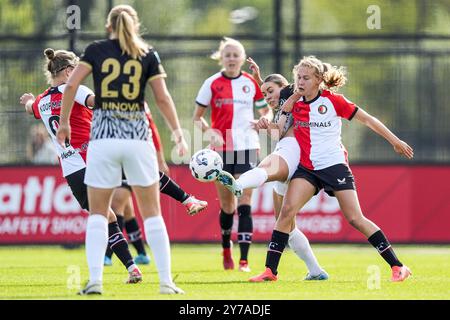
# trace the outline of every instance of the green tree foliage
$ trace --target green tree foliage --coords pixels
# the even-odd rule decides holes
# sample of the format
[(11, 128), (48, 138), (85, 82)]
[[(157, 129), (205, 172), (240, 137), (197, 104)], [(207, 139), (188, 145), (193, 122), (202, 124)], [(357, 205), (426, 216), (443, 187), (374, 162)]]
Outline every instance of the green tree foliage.
[[(422, 40), (415, 39), (373, 40), (368, 37), (393, 34), (412, 35), (450, 35), (450, 0), (380, 0), (375, 3), (371, 0), (313, 1), (301, 0), (301, 32), (305, 35), (361, 35), (369, 38), (357, 40), (306, 40), (297, 44), (286, 37), (294, 34), (295, 0), (280, 0), (282, 11), (282, 72), (288, 79), (292, 79), (292, 67), (303, 54), (314, 54), (331, 64), (347, 66), (349, 82), (341, 91), (352, 100), (387, 124), (400, 136), (418, 148), (417, 159), (427, 160), (450, 161), (450, 147), (442, 147), (450, 138), (450, 129), (443, 122), (450, 113), (450, 92), (445, 84), (450, 68), (449, 54), (437, 54), (450, 48), (450, 41)], [(192, 116), (196, 94), (204, 80), (220, 69), (216, 62), (209, 59), (209, 55), (217, 49), (221, 36), (233, 36), (239, 39), (244, 35), (272, 36), (274, 24), (274, 0), (170, 0), (160, 1), (128, 0), (124, 1), (112, 1), (112, 5), (127, 3), (135, 6), (142, 24), (142, 33), (158, 51), (168, 74), (167, 83), (175, 101), (182, 126), (189, 132), (193, 131)], [(74, 3), (81, 8), (81, 30), (77, 30), (77, 34), (95, 35), (102, 39), (105, 35), (105, 25), (109, 1), (70, 0), (0, 0), (0, 36), (15, 34), (30, 37), (27, 41), (0, 41), (0, 150), (7, 150), (0, 155), (0, 163), (22, 161), (25, 148), (27, 130), (33, 119), (25, 117), (17, 103), (20, 94), (27, 91), (38, 93), (47, 87), (42, 70), (43, 58), (42, 51), (47, 47), (66, 49), (70, 46), (68, 37), (45, 41), (41, 37), (66, 34), (67, 5)], [(398, 159), (384, 140), (369, 130), (354, 124), (344, 124), (344, 141), (354, 160), (393, 160)], [(264, 76), (274, 71), (273, 41), (242, 40), (247, 51), (260, 65)], [(169, 130), (154, 106), (151, 90), (147, 94), (165, 146), (165, 156), (169, 161), (173, 144), (170, 140)], [(213, 36), (213, 40), (193, 41), (179, 41), (152, 39), (149, 35), (168, 35)], [(367, 10), (372, 4), (380, 8), (380, 29), (367, 28), (367, 19), (372, 15)], [(247, 6), (254, 15), (245, 20), (239, 15)], [(81, 53), (89, 41), (76, 40), (76, 49)], [(87, 85), (92, 86), (92, 80), (88, 78)], [(297, 46), (301, 52), (294, 51)]]

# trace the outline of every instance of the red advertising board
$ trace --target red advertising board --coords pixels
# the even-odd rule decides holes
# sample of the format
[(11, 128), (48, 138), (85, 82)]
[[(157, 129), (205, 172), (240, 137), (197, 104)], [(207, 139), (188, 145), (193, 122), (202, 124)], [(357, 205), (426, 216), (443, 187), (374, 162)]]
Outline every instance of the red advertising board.
[(61, 175), (60, 167), (2, 167), (0, 171), (0, 243), (53, 243), (84, 242), (84, 236), (87, 213), (81, 209)]
[[(364, 214), (382, 228), (392, 242), (404, 242), (450, 243), (450, 198), (445, 191), (450, 180), (450, 166), (363, 166), (353, 165), (352, 169), (355, 176), (360, 202)], [(83, 243), (87, 213), (81, 210), (61, 175), (59, 167), (1, 167), (0, 172), (0, 244), (15, 243)], [(219, 216), (219, 205), (214, 184), (198, 182), (192, 178), (187, 166), (171, 166), (171, 177), (188, 192), (210, 203), (207, 210), (193, 217), (187, 215), (182, 205), (166, 195), (161, 195), (161, 205), (171, 241), (185, 242), (220, 241)], [(365, 237), (352, 228), (341, 214), (337, 200), (321, 192), (310, 201), (297, 216), (298, 225), (312, 242), (365, 242)], [(252, 202), (252, 212), (254, 224), (254, 240), (264, 242), (269, 240), (275, 220), (273, 212), (272, 185), (268, 183), (254, 191)], [(236, 219), (233, 228), (238, 228)]]

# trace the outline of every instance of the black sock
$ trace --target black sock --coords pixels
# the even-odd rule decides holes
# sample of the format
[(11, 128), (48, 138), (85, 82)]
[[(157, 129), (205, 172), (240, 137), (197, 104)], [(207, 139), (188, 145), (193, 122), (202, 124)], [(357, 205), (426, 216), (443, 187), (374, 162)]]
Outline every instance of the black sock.
[(270, 268), (275, 276), (277, 274), (277, 270), (281, 256), (285, 247), (288, 242), (289, 234), (274, 230), (272, 234), (271, 242), (269, 244), (268, 250), (266, 258), (266, 267)]
[(378, 252), (383, 258), (391, 267), (396, 266), (403, 266), (403, 265), (398, 259), (391, 245), (381, 230), (378, 230), (378, 231), (371, 235), (368, 239), (369, 242), (376, 248)]
[(252, 221), (251, 210), (251, 205), (240, 205), (237, 209), (239, 219), (238, 230), (238, 242), (240, 247), (240, 251), (241, 255), (240, 260), (248, 260), (248, 253), (252, 240), (253, 225)]
[(124, 227), (124, 216), (116, 215), (118, 225), (120, 230), (123, 231)]
[[(123, 231), (124, 217), (119, 215), (116, 215), (117, 222), (119, 227), (120, 231)], [(113, 254), (113, 250), (112, 250), (109, 245), (106, 250), (105, 256), (106, 256), (111, 259)]]
[(108, 225), (109, 232), (108, 245), (125, 266), (127, 268), (133, 264), (134, 264), (133, 259), (129, 250), (128, 244), (122, 232), (121, 231), (117, 222), (113, 222)]
[(108, 244), (105, 254), (105, 256), (111, 259), (113, 254), (113, 250), (111, 249), (109, 245)]
[(221, 209), (220, 214), (220, 223), (222, 238), (222, 246), (225, 250), (225, 248), (230, 248), (230, 242), (233, 223), (233, 221), (234, 211), (231, 215), (226, 213)]
[(160, 173), (160, 179), (159, 183), (160, 187), (160, 192), (161, 192), (168, 195), (181, 203), (185, 201), (190, 195), (188, 194), (177, 184), (169, 177), (162, 172), (160, 170), (159, 175)]
[(129, 240), (135, 248), (138, 254), (146, 255), (146, 252), (144, 247), (144, 243), (142, 238), (140, 229), (137, 221), (135, 217), (130, 220), (125, 222), (125, 228), (129, 238)]

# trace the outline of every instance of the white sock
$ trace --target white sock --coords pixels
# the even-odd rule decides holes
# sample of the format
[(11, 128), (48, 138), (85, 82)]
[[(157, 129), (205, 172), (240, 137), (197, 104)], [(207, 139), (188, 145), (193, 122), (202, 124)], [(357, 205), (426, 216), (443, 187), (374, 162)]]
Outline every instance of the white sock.
[(135, 268), (139, 269), (136, 264), (132, 263), (134, 264), (131, 265), (127, 268), (128, 272), (132, 272)]
[(298, 257), (304, 261), (307, 266), (308, 270), (311, 275), (315, 276), (321, 273), (322, 269), (319, 264), (313, 252), (308, 240), (304, 234), (296, 227), (289, 235), (288, 243), (291, 249), (295, 252)]
[(89, 278), (89, 282), (102, 282), (103, 272), (103, 265), (105, 252), (108, 244), (108, 222), (107, 218), (100, 214), (91, 214), (88, 218), (86, 227), (85, 246), (86, 254), (90, 277)]
[(147, 242), (150, 247), (152, 251), (158, 272), (160, 281), (162, 283), (172, 283), (171, 270), (171, 259), (170, 244), (169, 239), (164, 221), (161, 215), (153, 217), (147, 218), (144, 222), (144, 229), (146, 237)]
[(267, 170), (257, 167), (244, 173), (237, 179), (237, 183), (242, 187), (242, 189), (252, 188), (256, 188), (260, 186), (266, 182), (268, 178), (268, 175), (266, 171)]

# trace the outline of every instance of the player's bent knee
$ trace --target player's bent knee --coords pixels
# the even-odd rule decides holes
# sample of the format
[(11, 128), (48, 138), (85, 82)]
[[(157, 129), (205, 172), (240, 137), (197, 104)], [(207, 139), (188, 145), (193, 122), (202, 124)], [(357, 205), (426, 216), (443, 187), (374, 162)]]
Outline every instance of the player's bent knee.
[(294, 206), (288, 204), (284, 204), (279, 215), (279, 219), (287, 219), (292, 220), (292, 218), (296, 215), (296, 211)]
[(351, 226), (358, 230), (360, 230), (364, 223), (364, 219), (361, 217), (348, 217), (347, 220)]

